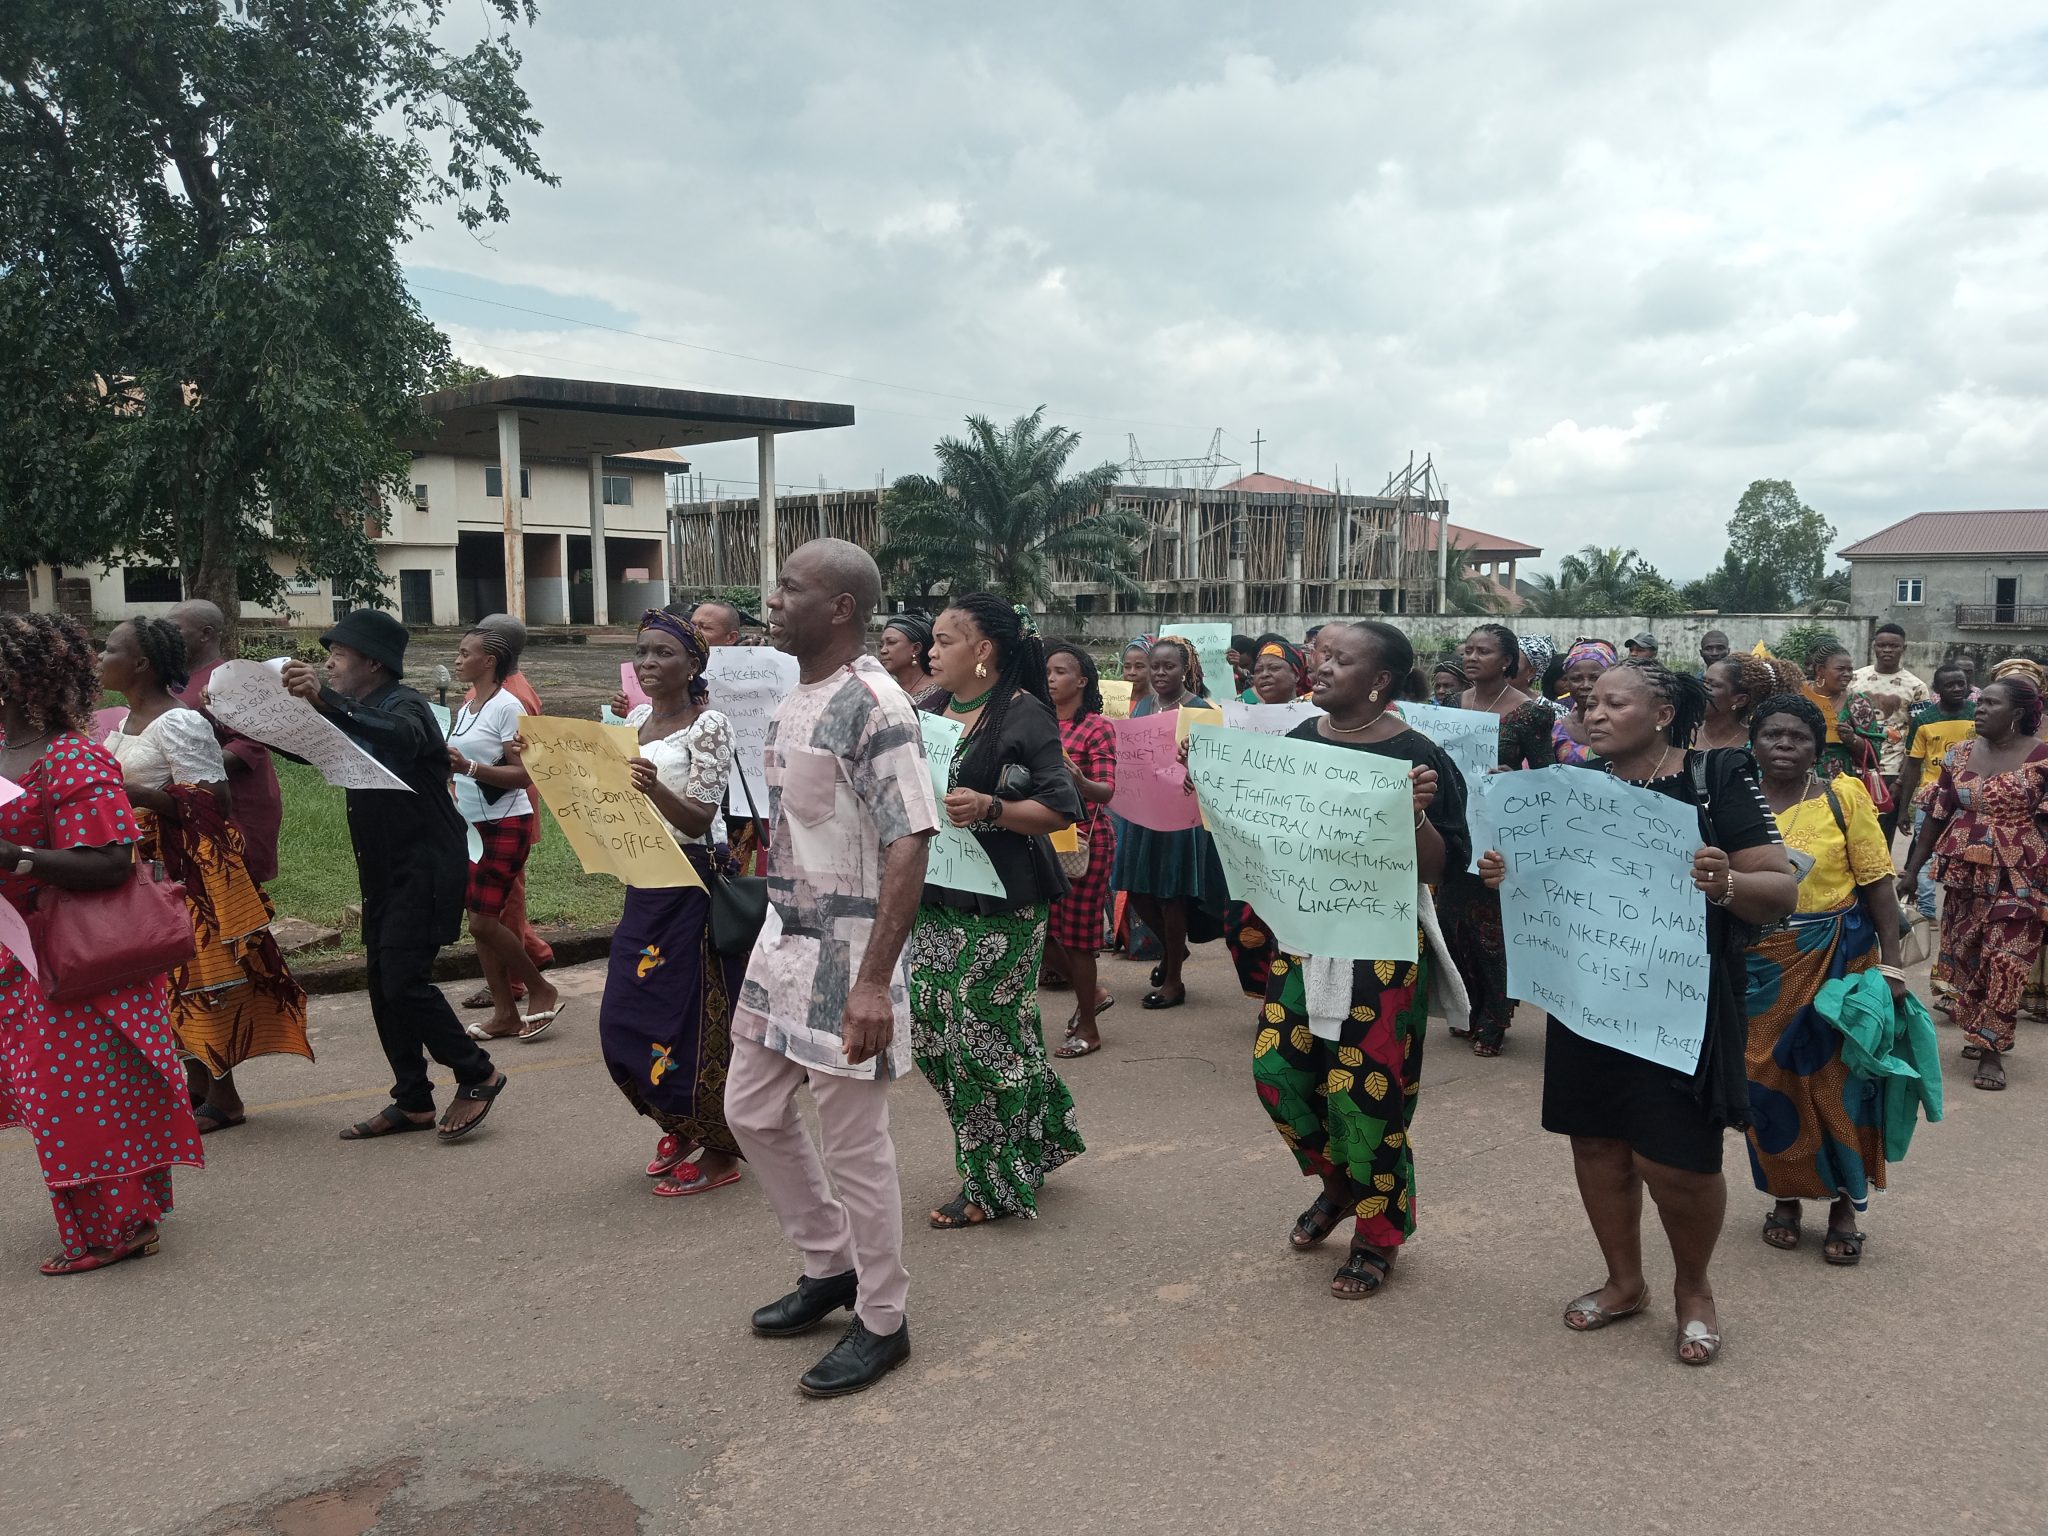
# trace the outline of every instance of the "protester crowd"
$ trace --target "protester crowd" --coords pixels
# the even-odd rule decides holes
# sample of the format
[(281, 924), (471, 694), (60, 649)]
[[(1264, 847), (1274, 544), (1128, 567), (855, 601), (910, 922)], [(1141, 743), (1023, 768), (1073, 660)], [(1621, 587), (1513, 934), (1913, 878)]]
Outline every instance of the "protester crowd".
[[(630, 667), (643, 701), (612, 700), (636, 746), (630, 782), (675, 840), (695, 883), (626, 886), (595, 1028), (607, 1072), (653, 1136), (652, 1193), (687, 1198), (755, 1177), (803, 1263), (797, 1287), (753, 1315), (759, 1334), (798, 1334), (844, 1307), (854, 1320), (801, 1383), (814, 1396), (861, 1390), (909, 1355), (902, 1204), (889, 1122), (889, 1084), (916, 1071), (948, 1112), (960, 1189), (927, 1218), (940, 1231), (1036, 1216), (1050, 1176), (1087, 1149), (1073, 1096), (1055, 1068), (1101, 1050), (1118, 952), (1145, 971), (1144, 1009), (1183, 1007), (1192, 947), (1224, 939), (1247, 997), (1250, 1086), (1317, 1194), (1286, 1231), (1300, 1251), (1353, 1224), (1331, 1293), (1352, 1300), (1383, 1290), (1417, 1224), (1412, 1129), (1432, 1008), (1479, 1057), (1501, 1056), (1515, 1012), (1503, 916), (1507, 861), (1474, 833), (1476, 785), (1405, 711), (1427, 703), (1484, 716), (1493, 775), (1568, 767), (1662, 796), (1698, 831), (1689, 877), (1706, 911), (1705, 1037), (1689, 1076), (1549, 1020), (1541, 1123), (1570, 1140), (1579, 1191), (1607, 1274), (1563, 1311), (1571, 1329), (1601, 1329), (1648, 1308), (1640, 1236), (1647, 1189), (1675, 1262), (1676, 1358), (1703, 1366), (1722, 1346), (1709, 1269), (1726, 1208), (1723, 1133), (1743, 1131), (1768, 1245), (1800, 1247), (1806, 1201), (1826, 1205), (1821, 1257), (1839, 1267), (1861, 1261), (1869, 1200), (1941, 1099), (1934, 1030), (1904, 982), (1914, 921), (1939, 923), (1933, 999), (1962, 1032), (1976, 1088), (2001, 1090), (2021, 1011), (2044, 1004), (2041, 927), (2048, 904), (2043, 668), (2014, 658), (1977, 683), (1957, 662), (1915, 677), (1897, 626), (1880, 628), (1865, 666), (1831, 643), (1793, 660), (1703, 637), (1697, 671), (1664, 663), (1653, 635), (1555, 645), (1490, 622), (1420, 666), (1407, 634), (1382, 621), (1330, 622), (1303, 637), (1233, 635), (1220, 666), (1185, 635), (1139, 635), (1107, 671), (1083, 645), (1044, 642), (1030, 614), (991, 593), (958, 594), (938, 614), (892, 613), (870, 648), (883, 582), (863, 549), (820, 539), (792, 553), (766, 601), (768, 639), (797, 669), (758, 755), (766, 802), (728, 812), (740, 742), (708, 672), (752, 621), (725, 602), (642, 617)], [(31, 1134), (63, 1244), (42, 1271), (74, 1275), (156, 1252), (175, 1166), (202, 1166), (201, 1138), (245, 1123), (235, 1069), (266, 1053), (310, 1057), (305, 998), (270, 933), (282, 805), (271, 753), (208, 710), (225, 625), (206, 602), (92, 637), (69, 618), (0, 616), (0, 1119)], [(524, 627), (499, 614), (462, 637), (453, 666), (469, 693), (445, 724), (406, 679), (409, 632), (387, 613), (360, 610), (324, 634), (325, 666), (286, 661), (276, 680), (407, 789), (347, 789), (371, 1014), (393, 1075), (389, 1104), (340, 1135), (473, 1134), (509, 1083), (492, 1052), (574, 1022), (525, 911), (525, 865), (543, 826), (527, 724), (543, 707), (520, 669)], [(1201, 818), (1153, 816), (1119, 788), (1119, 740), (1142, 721), (1218, 707), (1286, 708), (1289, 740), (1395, 763), (1412, 816), (1418, 904), (1413, 950), (1369, 960), (1291, 953), (1231, 883)], [(468, 1027), (431, 978), (435, 954), (467, 930), (485, 977)], [(940, 830), (970, 842), (987, 877), (960, 887), (932, 859)], [(793, 1095), (809, 1083), (823, 1145), (805, 1131)], [(1049, 1050), (1041, 1011), (1058, 995), (1065, 1026)], [(429, 1057), (456, 1081), (438, 1116)], [(119, 720), (95, 719), (103, 693), (126, 701)]]

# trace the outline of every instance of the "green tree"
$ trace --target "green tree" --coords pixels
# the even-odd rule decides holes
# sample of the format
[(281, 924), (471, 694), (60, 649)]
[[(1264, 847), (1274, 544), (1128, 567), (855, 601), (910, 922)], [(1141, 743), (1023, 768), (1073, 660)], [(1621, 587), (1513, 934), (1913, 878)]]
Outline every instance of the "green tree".
[(1110, 462), (1070, 475), (1065, 468), (1081, 439), (1069, 427), (1044, 425), (1042, 406), (1000, 430), (984, 416), (969, 415), (965, 438), (945, 437), (935, 447), (939, 476), (909, 475), (894, 481), (880, 507), (884, 539), (876, 557), (885, 568), (900, 567), (921, 594), (990, 590), (1027, 604), (1051, 606), (1059, 569), (1137, 597), (1144, 592), (1132, 578), (1140, 549), (1153, 530), (1145, 519), (1108, 502), (1121, 467)]
[(509, 26), (535, 18), (534, 0), (485, 0), (504, 28), (456, 54), (436, 42), (447, 0), (11, 0), (0, 49), (0, 349), (0, 414), (10, 438), (0, 462), (0, 566), (127, 559), (183, 567), (187, 590), (238, 617), (241, 598), (275, 600), (283, 588), (267, 557), (279, 553), (353, 600), (376, 600), (383, 585), (364, 526), (410, 479), (402, 435), (425, 425), (414, 399), (449, 375), (450, 350), (407, 291), (394, 250), (442, 203), (470, 230), (507, 218), (502, 188), (515, 173), (545, 181)]
[(1728, 523), (1729, 559), (1739, 561), (1742, 568), (1768, 580), (1781, 605), (1810, 598), (1824, 582), (1826, 563), (1836, 530), (1819, 512), (1802, 502), (1790, 481), (1756, 479), (1745, 491)]
[(1453, 545), (1445, 550), (1444, 594), (1445, 612), (1457, 615), (1481, 615), (1497, 613), (1506, 606), (1498, 586), (1466, 569), (1467, 551)]
[(1538, 617), (1572, 617), (1584, 614), (1588, 593), (1584, 584), (1563, 582), (1556, 576), (1545, 573), (1534, 576), (1530, 583), (1532, 590), (1525, 597), (1524, 612)]
[(1687, 584), (1680, 592), (1686, 608), (1728, 612), (1775, 613), (1785, 611), (1792, 606), (1792, 598), (1781, 575), (1769, 566), (1745, 560), (1732, 546), (1724, 555), (1722, 565), (1708, 576)]

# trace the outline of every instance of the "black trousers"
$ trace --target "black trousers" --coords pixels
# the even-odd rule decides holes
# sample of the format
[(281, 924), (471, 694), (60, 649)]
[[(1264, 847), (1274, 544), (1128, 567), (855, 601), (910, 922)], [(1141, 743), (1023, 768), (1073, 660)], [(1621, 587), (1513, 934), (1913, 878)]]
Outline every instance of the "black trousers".
[(393, 1072), (392, 1100), (399, 1108), (413, 1114), (430, 1113), (435, 1109), (426, 1056), (451, 1069), (460, 1086), (488, 1082), (496, 1075), (492, 1060), (479, 1043), (469, 1038), (448, 1000), (431, 981), (437, 946), (381, 942), (382, 934), (366, 934), (366, 965), (371, 1008), (379, 1039)]

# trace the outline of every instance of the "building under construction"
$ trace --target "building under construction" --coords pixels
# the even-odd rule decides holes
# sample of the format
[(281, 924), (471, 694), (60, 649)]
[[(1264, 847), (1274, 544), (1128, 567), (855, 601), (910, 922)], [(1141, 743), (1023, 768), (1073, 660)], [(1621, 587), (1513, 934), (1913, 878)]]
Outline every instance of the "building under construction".
[[(1467, 573), (1494, 577), (1512, 593), (1515, 561), (1541, 552), (1506, 540), (1498, 551), (1448, 522), (1448, 505), (1427, 461), (1394, 475), (1378, 495), (1344, 494), (1266, 474), (1247, 475), (1218, 488), (1121, 485), (1113, 493), (1117, 505), (1142, 517), (1152, 529), (1133, 576), (1146, 595), (1136, 600), (1074, 571), (1061, 572), (1058, 594), (1084, 613), (1138, 612), (1168, 614), (1428, 613), (1435, 611), (1440, 537), (1465, 550)], [(670, 508), (675, 570), (683, 587), (755, 586), (760, 579), (758, 501), (749, 499), (681, 502)], [(882, 542), (881, 489), (777, 496), (775, 510), (780, 558), (815, 536), (839, 537), (873, 550)]]

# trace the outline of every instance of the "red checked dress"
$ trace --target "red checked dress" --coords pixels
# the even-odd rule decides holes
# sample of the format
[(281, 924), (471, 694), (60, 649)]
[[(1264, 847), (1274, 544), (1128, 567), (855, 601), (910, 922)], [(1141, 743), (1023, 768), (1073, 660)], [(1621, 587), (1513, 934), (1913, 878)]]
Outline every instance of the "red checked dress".
[[(116, 1247), (172, 1211), (171, 1165), (203, 1166), (203, 1154), (175, 1044), (162, 977), (62, 1003), (49, 1003), (16, 955), (0, 946), (0, 1128), (23, 1124), (32, 1137), (67, 1257), (81, 1257), (89, 1246)], [(116, 762), (82, 734), (61, 731), (19, 781), (25, 793), (0, 808), (0, 838), (26, 849), (133, 844), (139, 835)], [(0, 896), (25, 913), (40, 882), (0, 870)]]
[[(1089, 838), (1090, 856), (1086, 872), (1073, 879), (1068, 894), (1051, 902), (1047, 934), (1069, 951), (1093, 955), (1103, 946), (1104, 916), (1116, 846), (1114, 823), (1103, 805), (1088, 803), (1079, 829)], [(1114, 729), (1101, 714), (1092, 713), (1059, 723), (1063, 748), (1084, 778), (1115, 787), (1117, 762)]]

